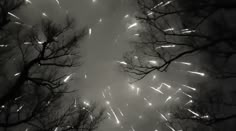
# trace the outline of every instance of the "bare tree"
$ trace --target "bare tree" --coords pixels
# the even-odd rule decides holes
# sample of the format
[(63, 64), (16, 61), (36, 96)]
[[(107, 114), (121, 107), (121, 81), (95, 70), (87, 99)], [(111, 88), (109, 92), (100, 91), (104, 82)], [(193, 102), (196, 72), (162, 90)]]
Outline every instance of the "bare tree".
[[(62, 101), (63, 95), (74, 92), (72, 89), (70, 91), (67, 83), (72, 74), (67, 72), (73, 67), (78, 67), (80, 64), (79, 60), (80, 56), (79, 51), (79, 44), (86, 35), (86, 29), (74, 30), (74, 20), (67, 16), (62, 24), (58, 24), (44, 17), (41, 24), (32, 27), (26, 26), (22, 23), (10, 22), (8, 12), (13, 11), (21, 6), (26, 1), (8, 0), (4, 0), (0, 2), (1, 6), (1, 26), (0, 34), (1, 43), (4, 43), (1, 49), (1, 75), (0, 80), (1, 84), (0, 105), (0, 128), (7, 130), (10, 129), (16, 129), (20, 127), (30, 127), (34, 130), (46, 131), (51, 130), (64, 130), (66, 131), (79, 130), (91, 131), (97, 129), (99, 123), (104, 119), (103, 110), (99, 110), (96, 105), (91, 105), (88, 107), (78, 102), (72, 106)], [(59, 108), (61, 103), (66, 104), (65, 107), (69, 107), (64, 112)], [(55, 114), (56, 111), (59, 114)]]
[[(199, 67), (209, 74), (209, 79), (216, 79), (215, 81), (209, 80), (213, 83), (217, 81), (221, 82), (222, 87), (209, 87), (209, 83), (205, 83), (201, 85), (202, 96), (196, 96), (195, 105), (189, 108), (195, 110), (204, 116), (195, 117), (184, 107), (173, 107), (174, 116), (180, 120), (192, 120), (199, 123), (210, 126), (218, 124), (227, 120), (235, 120), (235, 104), (232, 100), (224, 99), (228, 97), (235, 98), (235, 91), (227, 87), (226, 80), (231, 81), (233, 85), (234, 83), (232, 79), (235, 79), (236, 70), (234, 69), (235, 65), (236, 44), (235, 25), (236, 19), (232, 18), (235, 16), (236, 3), (232, 1), (204, 0), (197, 1), (191, 0), (165, 1), (157, 0), (137, 0), (140, 12), (137, 16), (139, 23), (143, 28), (140, 32), (138, 40), (134, 42), (135, 50), (124, 55), (124, 60), (126, 64), (122, 66), (124, 71), (138, 81), (141, 80), (155, 71), (163, 72), (167, 71), (170, 66), (179, 61), (189, 60), (199, 57), (205, 62)], [(215, 106), (230, 108), (221, 112), (215, 112), (218, 108)], [(220, 90), (226, 94), (219, 94), (212, 96), (208, 94), (215, 92), (220, 92)], [(212, 101), (212, 98), (218, 98), (222, 100), (221, 102)], [(231, 114), (226, 113), (231, 111)]]

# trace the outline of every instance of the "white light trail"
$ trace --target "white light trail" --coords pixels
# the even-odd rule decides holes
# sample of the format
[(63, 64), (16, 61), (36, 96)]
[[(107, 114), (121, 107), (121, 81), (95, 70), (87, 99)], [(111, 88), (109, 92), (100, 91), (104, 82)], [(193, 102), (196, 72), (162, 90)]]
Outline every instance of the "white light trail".
[(64, 80), (63, 79), (64, 83), (69, 82), (67, 81), (71, 78), (72, 74), (68, 75)]
[(130, 29), (137, 26), (139, 24), (135, 22), (135, 23), (132, 24), (128, 26), (128, 29)]
[(155, 60), (149, 60), (149, 63), (153, 65), (157, 65), (159, 63)]
[(106, 97), (103, 91), (102, 90), (102, 94), (105, 100)]
[(33, 3), (29, 0), (25, 0), (26, 4), (31, 4)]
[(8, 14), (17, 19), (21, 19), (19, 17), (10, 12), (8, 12)]
[(150, 16), (154, 14), (154, 12), (150, 11), (150, 13), (149, 11), (147, 15)]
[(166, 104), (168, 101), (172, 99), (171, 95), (170, 97), (169, 95), (168, 97), (165, 101)]
[(169, 5), (172, 1), (168, 1), (161, 6), (163, 7)]
[(57, 126), (54, 130), (54, 131), (58, 131), (58, 127)]
[(44, 12), (41, 14), (46, 17), (47, 17), (47, 14)]
[(198, 117), (201, 116), (199, 114), (195, 112), (190, 109), (188, 109), (188, 111)]
[(89, 28), (89, 37), (91, 37), (92, 33), (92, 28)]
[(132, 127), (134, 126), (131, 126), (132, 131), (134, 131), (136, 130)]
[(181, 85), (183, 86), (194, 91), (196, 91), (196, 88), (191, 87), (186, 85)]
[(205, 76), (205, 73), (192, 71), (188, 71), (189, 73), (198, 75), (203, 76)]
[(109, 106), (110, 109), (114, 116), (116, 120), (116, 124), (120, 124), (120, 122), (117, 116), (111, 106)]
[(163, 30), (165, 32), (171, 31), (174, 31), (174, 28), (168, 28)]
[(84, 78), (87, 79), (87, 74), (86, 75), (85, 73)]
[(140, 88), (136, 88), (137, 92), (136, 91), (137, 95), (139, 95), (140, 91)]
[(124, 61), (117, 61), (118, 63), (124, 65), (129, 65)]
[(176, 62), (174, 63), (179, 63), (185, 65), (191, 66), (192, 64), (188, 62)]
[(20, 75), (20, 73), (15, 73), (14, 76), (16, 76)]
[(90, 103), (86, 101), (82, 102), (85, 104), (83, 105), (90, 106)]
[(171, 86), (165, 83), (161, 83), (161, 84), (160, 88), (163, 84), (164, 85), (170, 89), (171, 87)]
[(193, 102), (193, 100), (189, 100), (185, 105), (192, 104)]
[(174, 128), (167, 124), (165, 125), (170, 129), (172, 130), (170, 131), (176, 131)]
[(102, 23), (103, 19), (101, 17), (99, 20), (99, 23)]
[(77, 106), (77, 101), (75, 97), (74, 102), (74, 108), (78, 107)]
[(118, 108), (119, 111), (122, 117), (123, 116), (124, 118), (124, 115), (120, 108)]
[(129, 14), (127, 14), (123, 17), (126, 18), (130, 17), (129, 16)]
[(92, 0), (93, 4), (94, 3), (98, 0)]
[(183, 94), (191, 98), (192, 98), (192, 96), (188, 94), (183, 91), (182, 92)]
[(148, 106), (152, 106), (152, 103), (150, 102), (145, 98), (143, 99), (147, 102)]
[(8, 47), (8, 45), (0, 45), (0, 47)]
[(166, 121), (168, 121), (168, 119), (161, 113), (160, 112), (161, 117)]
[(17, 109), (17, 113), (18, 112), (25, 106), (23, 105), (21, 106)]
[(160, 92), (160, 88), (149, 87), (152, 89), (162, 94), (164, 94), (161, 90)]
[(190, 33), (195, 32), (195, 30), (183, 29), (181, 30), (182, 34), (186, 34)]

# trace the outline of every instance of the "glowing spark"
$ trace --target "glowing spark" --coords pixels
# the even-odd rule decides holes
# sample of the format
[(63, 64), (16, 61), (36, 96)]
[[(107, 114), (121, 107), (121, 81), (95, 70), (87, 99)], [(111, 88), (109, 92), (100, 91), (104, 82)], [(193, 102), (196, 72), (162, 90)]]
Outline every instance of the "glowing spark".
[(118, 63), (124, 65), (129, 65), (124, 61), (117, 61)]
[(8, 14), (17, 19), (21, 19), (19, 17), (10, 12), (8, 12)]
[(38, 45), (39, 43), (40, 45), (44, 43), (43, 41), (38, 41)]
[(47, 14), (44, 12), (41, 14), (46, 17), (47, 17)]
[(168, 120), (164, 115), (160, 113), (161, 117), (166, 121), (168, 121)]
[(99, 22), (102, 23), (103, 19), (101, 18), (100, 17)]
[(173, 1), (168, 1), (162, 5), (162, 7), (166, 6), (172, 2)]
[(183, 94), (191, 98), (192, 98), (192, 96), (182, 91)]
[(110, 102), (108, 101), (105, 102), (107, 103), (105, 104), (110, 105)]
[(146, 15), (150, 16), (154, 14), (153, 12), (150, 12)]
[(68, 82), (69, 79), (71, 78), (72, 74), (71, 74), (67, 76), (64, 80), (65, 83)]
[(78, 107), (77, 106), (77, 101), (78, 100), (74, 99), (74, 108)]
[(16, 76), (20, 75), (20, 73), (15, 73), (14, 76)]
[(24, 42), (25, 45), (27, 45), (31, 44), (31, 42)]
[(204, 119), (209, 119), (209, 115), (205, 115), (200, 118)]
[(140, 88), (136, 88), (137, 90), (137, 94), (138, 96), (140, 92)]
[(193, 103), (193, 100), (189, 100), (185, 105), (187, 105)]
[(54, 131), (58, 131), (58, 127), (57, 126), (54, 130)]
[(183, 90), (180, 88), (174, 93), (176, 94), (181, 91)]
[(126, 18), (130, 17), (129, 16), (129, 14), (127, 14), (123, 17)]
[(162, 83), (161, 86), (164, 85), (170, 89), (171, 87), (171, 86), (165, 83)]
[(85, 104), (83, 105), (90, 106), (90, 103), (86, 101), (82, 102)]
[(166, 99), (165, 103), (172, 99), (172, 97), (170, 96)]
[(90, 115), (90, 118), (93, 122), (93, 117), (94, 116)]
[(138, 36), (141, 35), (137, 33), (133, 35)]
[(28, 127), (27, 129), (26, 127), (25, 131), (29, 131)]
[(132, 131), (134, 131), (136, 130), (132, 127), (134, 126), (131, 126)]
[(119, 112), (120, 112), (121, 116), (124, 116), (123, 112), (118, 108)]
[(149, 87), (152, 89), (162, 94), (165, 94), (161, 91), (160, 90), (158, 87), (157, 89), (153, 87)]
[(136, 87), (132, 84), (129, 84), (130, 87), (133, 91), (135, 88)]
[(156, 79), (156, 75), (153, 75), (153, 78), (151, 79), (155, 80)]
[(26, 4), (31, 4), (33, 3), (29, 0), (25, 0)]
[(148, 106), (152, 106), (152, 103), (150, 102), (145, 98), (144, 99), (148, 104)]
[(141, 119), (144, 117), (141, 115), (140, 114), (138, 118)]
[(205, 73), (197, 72), (192, 71), (188, 71), (189, 73), (198, 75), (203, 76), (205, 76)]
[(138, 56), (134, 56), (134, 59), (138, 59)]
[(174, 31), (174, 28), (168, 28), (162, 31), (165, 31), (163, 32)]
[(89, 29), (89, 37), (91, 37), (92, 33), (92, 29), (90, 27)]
[(150, 60), (149, 63), (153, 65), (157, 65), (158, 63), (158, 62), (154, 60)]
[(84, 78), (87, 79), (87, 74), (86, 75), (85, 73)]
[(183, 29), (180, 31), (184, 34), (186, 34), (190, 33), (195, 32), (195, 30)]
[(55, 0), (59, 6), (60, 6), (60, 4), (59, 0)]
[(192, 64), (188, 62), (176, 62), (174, 63), (179, 63), (185, 65), (191, 66)]
[(109, 106), (110, 109), (114, 116), (116, 120), (116, 124), (120, 124), (120, 122), (117, 116), (111, 106)]
[(94, 3), (98, 0), (92, 0), (93, 4)]
[(137, 26), (138, 24), (136, 22), (134, 23), (129, 26), (128, 25), (128, 29), (130, 29)]
[(0, 47), (8, 47), (8, 45), (0, 45)]
[(25, 106), (23, 105), (21, 106), (17, 109), (17, 113), (18, 112)]
[(173, 131), (176, 131), (174, 128), (167, 124), (166, 125), (167, 127)]
[(196, 91), (196, 88), (191, 87), (186, 85), (181, 85), (183, 86), (194, 91)]
[(201, 116), (199, 114), (195, 112), (190, 109), (188, 109), (188, 111), (198, 117)]
[(156, 49), (165, 48), (173, 48), (177, 46), (175, 45), (162, 45), (164, 46), (160, 46), (156, 47)]
[(163, 4), (165, 2), (161, 2), (156, 5), (159, 6)]

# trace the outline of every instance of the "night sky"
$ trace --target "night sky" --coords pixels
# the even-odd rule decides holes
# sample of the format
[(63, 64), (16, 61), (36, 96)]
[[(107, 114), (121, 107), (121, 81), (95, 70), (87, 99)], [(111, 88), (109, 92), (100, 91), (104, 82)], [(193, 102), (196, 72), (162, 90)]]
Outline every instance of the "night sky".
[[(195, 89), (194, 87), (184, 86), (182, 85), (188, 85), (188, 80), (203, 81), (207, 79), (207, 74), (193, 71), (201, 71), (196, 67), (199, 63), (199, 59), (190, 60), (185, 63), (177, 62), (173, 64), (176, 66), (170, 68), (169, 72), (163, 73), (154, 72), (143, 80), (132, 84), (128, 83), (132, 80), (126, 73), (122, 72), (120, 67), (124, 64), (122, 60), (124, 53), (133, 49), (131, 41), (138, 40), (137, 33), (142, 27), (135, 18), (138, 12), (136, 2), (135, 0), (59, 0), (59, 4), (57, 0), (31, 0), (32, 3), (21, 8), (20, 12), (17, 12), (17, 16), (30, 25), (36, 24), (39, 22), (43, 12), (50, 18), (60, 22), (61, 17), (65, 16), (67, 13), (76, 20), (76, 28), (88, 27), (88, 35), (82, 43), (80, 48), (81, 52), (81, 67), (75, 68), (70, 72), (72, 75), (70, 82), (71, 89), (78, 89), (78, 93), (75, 97), (78, 95), (85, 101), (94, 101), (106, 107), (107, 107), (108, 119), (103, 122), (100, 126), (99, 131), (145, 131), (154, 131), (162, 129), (165, 130), (172, 130), (169, 126), (161, 127), (158, 122), (163, 121), (169, 117), (168, 110), (164, 111), (160, 109), (165, 105), (169, 105), (174, 103), (178, 103), (179, 97), (183, 98), (183, 102), (187, 104), (194, 93)], [(154, 91), (161, 85), (162, 91)], [(173, 85), (177, 88), (172, 88)], [(177, 90), (181, 88), (183, 90)]]

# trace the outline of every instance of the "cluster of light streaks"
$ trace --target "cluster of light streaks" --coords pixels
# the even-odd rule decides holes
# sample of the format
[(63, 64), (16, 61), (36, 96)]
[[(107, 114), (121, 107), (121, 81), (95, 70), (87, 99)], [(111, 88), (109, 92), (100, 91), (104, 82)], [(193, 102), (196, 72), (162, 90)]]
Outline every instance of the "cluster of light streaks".
[[(159, 81), (160, 85), (159, 87), (149, 86), (151, 88), (146, 88), (138, 87), (133, 84), (129, 84), (127, 85), (133, 92), (134, 90), (137, 97), (142, 97), (142, 98), (149, 107), (154, 107), (155, 103), (153, 100), (142, 94), (143, 90), (147, 90), (150, 89), (154, 90), (156, 95), (162, 95), (160, 96), (166, 99), (163, 102), (163, 104), (168, 104), (175, 100), (175, 101), (181, 98), (175, 96), (176, 94), (180, 95), (181, 94), (188, 97), (191, 100), (189, 100), (183, 105), (187, 108), (189, 104), (193, 104), (192, 96), (188, 93), (190, 92), (185, 92), (182, 88), (190, 89), (192, 91), (196, 91), (197, 89), (193, 87), (189, 86), (185, 84), (179, 84), (183, 87), (176, 90), (177, 89), (171, 87), (173, 83), (167, 83)], [(121, 125), (118, 127), (123, 127), (122, 124), (125, 119), (120, 118), (122, 117), (127, 119), (129, 118), (125, 116), (131, 111), (126, 111), (126, 112), (120, 107), (116, 106), (116, 103), (112, 103), (114, 98), (113, 97), (111, 91), (111, 87), (107, 85), (107, 89), (102, 90), (102, 97), (104, 98), (105, 104), (109, 109), (106, 113), (109, 119), (109, 120), (114, 121), (117, 125)], [(172, 1), (168, 1), (166, 2), (161, 2), (159, 3), (155, 6), (152, 8), (154, 9), (158, 7), (163, 7), (167, 6), (172, 3)], [(211, 116), (206, 115), (202, 116), (199, 114), (190, 109), (186, 109), (195, 116), (207, 119)], [(138, 22), (133, 22), (135, 23), (130, 24), (126, 27), (128, 31), (138, 26), (139, 26)], [(195, 30), (187, 29), (183, 29), (179, 31), (183, 34), (191, 33), (195, 32)], [(156, 49), (163, 48), (174, 48), (177, 46), (175, 45), (164, 45), (156, 47)], [(188, 73), (197, 75), (201, 76), (205, 76), (205, 73), (192, 71), (187, 71)], [(158, 61), (156, 60), (151, 60), (153, 59), (147, 61), (147, 63), (152, 65), (154, 66), (158, 65)], [(183, 65), (192, 66), (193, 64), (189, 62), (175, 62), (175, 63)], [(71, 75), (66, 76), (63, 81), (65, 83), (69, 82), (73, 74), (69, 74)], [(128, 13), (124, 15), (122, 15), (122, 19), (128, 19), (133, 16)], [(126, 66), (129, 64), (127, 62), (123, 61), (117, 61), (115, 62), (121, 65)], [(175, 28), (171, 27), (171, 28), (164, 29), (163, 31), (168, 33), (169, 32), (175, 31)], [(166, 116), (162, 113), (160, 113), (160, 118), (164, 120), (165, 121), (169, 121)], [(88, 30), (89, 37), (91, 39), (93, 31), (91, 26)], [(8, 14), (18, 20), (20, 20), (20, 18), (14, 14), (10, 12), (8, 12)], [(85, 107), (89, 107), (90, 105), (91, 104), (87, 101), (83, 101), (83, 103)], [(133, 123), (128, 126), (132, 131), (135, 131), (135, 127), (132, 125), (136, 123)], [(166, 89), (170, 90), (174, 90), (175, 94), (166, 93)], [(167, 124), (165, 124), (170, 130), (175, 131), (175, 130), (171, 125)], [(150, 16), (154, 15), (154, 11), (149, 11), (146, 15)], [(152, 75), (152, 81), (158, 81), (156, 75)], [(45, 12), (41, 12), (41, 16), (48, 17), (47, 13)], [(76, 99), (74, 99), (74, 106), (76, 109), (78, 103)], [(17, 112), (21, 111), (24, 106), (24, 104), (17, 109)], [(61, 8), (61, 6), (59, 0), (55, 0), (58, 6)], [(105, 20), (101, 18), (98, 21), (98, 19), (95, 21), (101, 23)], [(135, 117), (139, 118), (137, 119), (143, 119), (143, 115), (139, 115)], [(140, 34), (136, 32), (132, 35), (136, 36), (140, 36)], [(33, 3), (29, 0), (26, 0), (26, 3), (31, 4)], [(38, 44), (42, 44), (45, 42), (41, 41), (38, 41)], [(32, 44), (29, 42), (24, 42), (25, 45)], [(139, 56), (134, 56), (135, 60), (139, 59)], [(99, 2), (96, 0), (92, 0), (92, 4), (93, 3)], [(93, 116), (91, 114), (89, 119), (93, 120)], [(58, 131), (59, 129), (57, 126), (54, 130), (54, 131)], [(0, 45), (0, 47), (7, 47), (7, 45)], [(83, 78), (87, 79), (87, 74), (85, 74)], [(19, 73), (15, 73), (14, 76), (16, 76), (20, 75)], [(129, 108), (129, 104), (125, 104), (127, 108)], [(3, 106), (2, 104), (1, 108), (5, 108), (4, 104)], [(48, 101), (48, 106), (50, 103), (50, 101)], [(155, 129), (155, 131), (158, 131), (158, 129)], [(19, 21), (18, 24), (20, 24)], [(25, 129), (28, 130), (28, 128)], [(141, 91), (142, 88), (142, 92)]]

